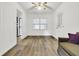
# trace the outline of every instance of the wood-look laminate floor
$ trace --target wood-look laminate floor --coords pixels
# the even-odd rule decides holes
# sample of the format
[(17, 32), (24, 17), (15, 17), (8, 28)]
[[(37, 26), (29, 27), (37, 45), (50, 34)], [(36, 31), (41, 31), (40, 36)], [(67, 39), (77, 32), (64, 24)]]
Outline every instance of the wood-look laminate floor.
[(46, 37), (42, 36), (33, 36), (29, 37), (25, 39), (24, 38), (21, 42), (20, 40), (17, 45), (5, 54), (3, 55), (6, 56), (58, 56), (57, 51), (57, 45), (58, 45), (56, 40), (54, 38), (50, 37), (46, 36), (48, 37), (44, 36)]

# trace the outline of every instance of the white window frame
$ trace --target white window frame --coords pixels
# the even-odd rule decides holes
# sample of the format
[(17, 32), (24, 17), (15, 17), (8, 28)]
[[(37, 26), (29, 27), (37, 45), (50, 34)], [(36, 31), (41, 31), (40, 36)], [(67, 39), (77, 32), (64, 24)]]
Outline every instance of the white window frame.
[[(34, 21), (35, 20), (37, 19), (33, 19), (33, 28), (35, 30), (47, 30), (48, 25), (47, 20), (48, 19), (38, 19), (38, 21), (37, 25)], [(35, 26), (36, 25), (40, 26), (36, 29), (34, 28)], [(46, 22), (45, 23), (40, 21), (42, 20), (46, 20)], [(44, 28), (41, 27), (44, 26)]]

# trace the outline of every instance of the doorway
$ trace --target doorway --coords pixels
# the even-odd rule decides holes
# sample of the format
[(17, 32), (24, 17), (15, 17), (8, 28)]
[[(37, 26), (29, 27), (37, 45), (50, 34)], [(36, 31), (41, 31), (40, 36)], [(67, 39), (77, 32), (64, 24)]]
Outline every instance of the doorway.
[(20, 17), (16, 17), (16, 21), (17, 31), (16, 35), (17, 33), (17, 37), (20, 37), (21, 35), (20, 30), (21, 26), (20, 22), (21, 18)]
[(21, 25), (22, 21), (22, 15), (21, 11), (17, 10), (16, 23), (16, 30), (17, 42), (20, 41), (22, 34), (22, 23)]

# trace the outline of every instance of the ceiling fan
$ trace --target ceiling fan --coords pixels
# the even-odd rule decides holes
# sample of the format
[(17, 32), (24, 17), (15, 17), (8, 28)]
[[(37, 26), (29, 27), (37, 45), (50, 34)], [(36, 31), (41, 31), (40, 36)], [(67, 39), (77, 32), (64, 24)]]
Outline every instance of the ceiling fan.
[(49, 9), (53, 10), (52, 9), (49, 5), (48, 7), (48, 3), (46, 2), (32, 2), (32, 4), (33, 6), (29, 9), (33, 10), (31, 9), (37, 8), (39, 10), (43, 9), (44, 10)]

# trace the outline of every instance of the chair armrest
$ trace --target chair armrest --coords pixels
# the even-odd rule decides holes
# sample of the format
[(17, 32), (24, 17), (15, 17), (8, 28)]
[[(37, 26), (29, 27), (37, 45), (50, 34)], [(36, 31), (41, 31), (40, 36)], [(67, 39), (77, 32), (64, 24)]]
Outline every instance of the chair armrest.
[(58, 40), (58, 42), (68, 42), (69, 38), (59, 37)]

